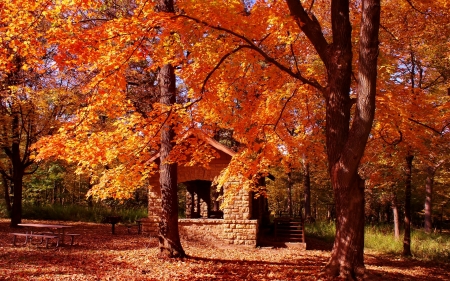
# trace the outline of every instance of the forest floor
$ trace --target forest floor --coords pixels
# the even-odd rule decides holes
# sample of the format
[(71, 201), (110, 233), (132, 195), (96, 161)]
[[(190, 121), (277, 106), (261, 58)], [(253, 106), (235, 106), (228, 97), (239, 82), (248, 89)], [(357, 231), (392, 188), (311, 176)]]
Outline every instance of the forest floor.
[[(66, 246), (53, 249), (32, 245), (12, 247), (13, 236), (7, 233), (18, 231), (9, 227), (9, 220), (0, 219), (0, 280), (175, 280), (319, 280), (323, 279), (320, 274), (330, 255), (331, 245), (314, 239), (309, 238), (306, 251), (293, 248), (256, 248), (252, 247), (212, 244), (200, 241), (192, 242), (181, 240), (184, 248), (189, 258), (172, 260), (156, 258), (158, 251), (156, 238), (136, 234), (136, 227), (130, 235), (124, 225), (116, 225), (116, 235), (111, 235), (111, 225), (80, 222), (63, 222), (74, 226), (72, 233), (80, 233), (82, 237), (76, 237), (74, 246)], [(449, 264), (406, 259), (396, 256), (388, 256), (366, 251), (365, 258), (368, 280), (450, 280)], [(52, 223), (57, 222), (24, 220), (23, 222)]]

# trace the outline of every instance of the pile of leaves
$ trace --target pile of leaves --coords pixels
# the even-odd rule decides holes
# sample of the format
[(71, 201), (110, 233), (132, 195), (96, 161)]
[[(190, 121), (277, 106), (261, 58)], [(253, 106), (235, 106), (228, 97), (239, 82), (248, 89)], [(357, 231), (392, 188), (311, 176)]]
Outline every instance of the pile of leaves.
[[(273, 248), (267, 247), (259, 248), (211, 243), (204, 241), (181, 241), (189, 258), (171, 260), (158, 258), (158, 244), (157, 239), (146, 234), (138, 235), (136, 227), (129, 233), (124, 225), (116, 225), (116, 235), (111, 235), (111, 224), (100, 224), (75, 222), (65, 223), (75, 226), (71, 232), (83, 234), (76, 238), (75, 245), (49, 249), (32, 245), (12, 247), (12, 235), (7, 234), (18, 230), (9, 228), (9, 221), (0, 218), (0, 280), (169, 280), (321, 280), (321, 270), (328, 260), (330, 252), (330, 245), (313, 239), (308, 239), (308, 250), (304, 251), (297, 248)], [(367, 252), (365, 258), (369, 280), (450, 280), (447, 264), (430, 263), (409, 259), (405, 260), (397, 257), (379, 256)], [(60, 222), (26, 221), (44, 223), (62, 223)]]

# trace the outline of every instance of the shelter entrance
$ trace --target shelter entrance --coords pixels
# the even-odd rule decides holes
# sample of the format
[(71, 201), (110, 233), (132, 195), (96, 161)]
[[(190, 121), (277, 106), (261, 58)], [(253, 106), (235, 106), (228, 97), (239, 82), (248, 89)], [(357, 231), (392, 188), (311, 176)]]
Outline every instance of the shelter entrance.
[(183, 183), (186, 189), (185, 196), (185, 218), (210, 218), (223, 219), (223, 212), (220, 208), (220, 199), (224, 192), (217, 192), (216, 187), (212, 185), (212, 181), (198, 180), (194, 180), (192, 181), (188, 181)]

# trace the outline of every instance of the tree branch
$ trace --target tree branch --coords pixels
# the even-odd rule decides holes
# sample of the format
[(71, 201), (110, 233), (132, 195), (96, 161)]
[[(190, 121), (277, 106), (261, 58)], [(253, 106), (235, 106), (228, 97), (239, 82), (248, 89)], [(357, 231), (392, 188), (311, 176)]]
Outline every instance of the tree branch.
[(274, 131), (276, 131), (276, 128), (279, 122), (282, 117), (282, 115), (290, 100), (293, 98), (297, 91), (297, 89), (295, 89), (292, 93), (290, 97), (288, 98), (283, 107), (281, 112), (280, 113), (280, 114), (274, 126)]
[(441, 131), (439, 131), (436, 129), (428, 125), (422, 123), (418, 121), (411, 118), (408, 118), (408, 120), (409, 120), (428, 129), (437, 134), (440, 136), (443, 136), (443, 132), (447, 126), (449, 126), (450, 124), (445, 125)]
[(403, 139), (403, 135), (401, 131), (397, 127), (397, 130), (399, 134), (399, 138), (394, 140), (390, 142), (386, 140), (383, 136), (381, 132), (379, 133), (381, 134), (379, 134), (381, 138), (386, 144), (394, 146), (400, 143)]
[(249, 45), (242, 45), (259, 53), (265, 60), (265, 61), (274, 65), (278, 68), (292, 77), (299, 80), (303, 83), (307, 84), (316, 88), (322, 92), (326, 89), (321, 85), (314, 79), (311, 80), (304, 77), (299, 73), (295, 73), (289, 68), (285, 66), (269, 55), (259, 47), (251, 40), (246, 37), (231, 30), (220, 26), (213, 26), (206, 22), (196, 18), (186, 15), (178, 15), (174, 17), (182, 17), (216, 30), (223, 31), (228, 33), (240, 39)]
[(209, 79), (212, 75), (220, 66), (228, 57), (242, 49), (247, 48), (251, 49), (251, 46), (247, 45), (240, 45), (235, 49), (226, 54), (222, 57), (214, 68), (209, 72), (204, 81), (201, 89), (201, 93), (204, 93), (205, 87)]
[(398, 41), (399, 39), (390, 31), (383, 25), (380, 23), (380, 27), (390, 35), (394, 40)]
[(423, 12), (416, 8), (411, 1), (412, 0), (405, 0), (413, 9), (421, 14), (426, 15), (428, 14), (425, 12)]
[(324, 63), (328, 69), (328, 60), (327, 56), (328, 52), (328, 47), (329, 45), (324, 36), (320, 24), (313, 14), (310, 12), (311, 18), (305, 10), (300, 0), (286, 0), (288, 6), (291, 14), (294, 18), (296, 22), (299, 27), (305, 34), (311, 42), (316, 50), (321, 59)]

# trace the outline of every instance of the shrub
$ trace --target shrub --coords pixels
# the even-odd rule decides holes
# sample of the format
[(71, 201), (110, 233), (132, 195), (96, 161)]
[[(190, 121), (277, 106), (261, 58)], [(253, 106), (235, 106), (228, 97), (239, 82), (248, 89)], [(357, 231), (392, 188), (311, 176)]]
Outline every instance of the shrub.
[(95, 222), (103, 222), (107, 216), (120, 216), (123, 222), (131, 222), (147, 216), (147, 211), (145, 207), (123, 208), (118, 207), (114, 209), (109, 207), (98, 205), (91, 207), (75, 205), (61, 205), (57, 204), (51, 205), (39, 205), (41, 206), (25, 204), (23, 207), (23, 218), (31, 219), (44, 220), (78, 221)]

